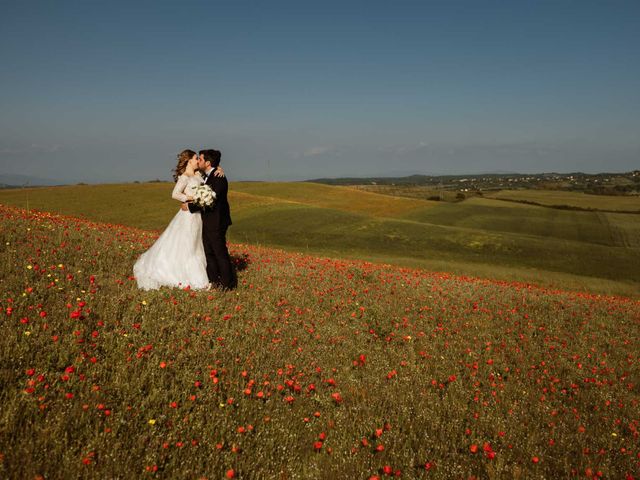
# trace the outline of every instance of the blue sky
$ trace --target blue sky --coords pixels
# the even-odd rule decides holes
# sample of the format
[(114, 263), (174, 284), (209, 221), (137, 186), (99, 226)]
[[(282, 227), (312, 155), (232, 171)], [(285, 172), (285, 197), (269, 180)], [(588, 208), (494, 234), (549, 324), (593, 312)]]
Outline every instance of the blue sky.
[(505, 171), (625, 171), (640, 167), (640, 1), (455, 1), (272, 2), (162, 1), (127, 1), (3, 2), (0, 24), (0, 93), (0, 174), (22, 174), (71, 181), (101, 182), (168, 179), (176, 153), (184, 148), (219, 147), (230, 179), (283, 180), (346, 176), (470, 173)]

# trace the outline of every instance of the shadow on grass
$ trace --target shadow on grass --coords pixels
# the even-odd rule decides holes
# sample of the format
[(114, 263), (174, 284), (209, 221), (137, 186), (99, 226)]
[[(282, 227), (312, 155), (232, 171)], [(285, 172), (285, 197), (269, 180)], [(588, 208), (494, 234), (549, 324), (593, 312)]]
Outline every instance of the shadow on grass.
[(247, 269), (250, 263), (249, 254), (245, 253), (234, 253), (236, 252), (230, 254), (232, 264), (237, 272), (243, 271)]

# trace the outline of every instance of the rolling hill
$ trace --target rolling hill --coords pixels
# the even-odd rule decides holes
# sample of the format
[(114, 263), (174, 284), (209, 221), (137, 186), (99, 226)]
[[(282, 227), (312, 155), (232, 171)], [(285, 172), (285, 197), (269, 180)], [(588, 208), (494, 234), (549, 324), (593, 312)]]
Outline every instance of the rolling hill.
[[(107, 223), (0, 205), (0, 349), (3, 363), (0, 372), (0, 478), (300, 478), (304, 479), (457, 478), (578, 478), (632, 478), (638, 468), (640, 300), (537, 287), (525, 283), (488, 280), (355, 260), (325, 258), (255, 245), (231, 244), (231, 255), (238, 267), (239, 288), (225, 292), (181, 288), (139, 289), (131, 271), (135, 259), (157, 239), (158, 233)], [(309, 207), (306, 216), (319, 209), (324, 215), (340, 211)]]
[[(350, 188), (307, 183), (238, 182), (230, 185), (230, 199), (234, 223), (229, 233), (229, 240), (330, 256), (355, 258), (475, 276), (524, 281), (565, 288), (631, 295), (640, 295), (640, 216), (624, 213), (561, 210), (495, 199), (473, 198), (457, 203), (437, 202), (378, 194)], [(98, 221), (132, 226), (144, 229), (162, 229), (176, 210), (176, 202), (170, 198), (171, 185), (167, 183), (90, 185), (0, 191), (0, 203), (81, 216)]]

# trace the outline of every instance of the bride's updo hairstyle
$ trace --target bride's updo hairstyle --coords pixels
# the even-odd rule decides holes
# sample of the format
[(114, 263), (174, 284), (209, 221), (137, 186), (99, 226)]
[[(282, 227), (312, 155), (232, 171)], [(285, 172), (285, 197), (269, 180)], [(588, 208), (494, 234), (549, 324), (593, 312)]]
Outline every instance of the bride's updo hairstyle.
[(196, 153), (190, 149), (186, 149), (177, 155), (177, 167), (173, 170), (174, 174), (173, 175), (174, 181), (176, 181), (180, 175), (184, 173), (186, 166), (188, 162)]

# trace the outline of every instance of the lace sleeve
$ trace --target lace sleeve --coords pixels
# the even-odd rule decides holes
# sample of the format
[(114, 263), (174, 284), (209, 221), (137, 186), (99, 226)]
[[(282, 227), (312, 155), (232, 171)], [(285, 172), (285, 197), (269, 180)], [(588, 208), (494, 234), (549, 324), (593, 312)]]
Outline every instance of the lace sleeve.
[(187, 177), (183, 176), (180, 176), (177, 181), (172, 192), (172, 198), (181, 202), (187, 202), (187, 196), (184, 192), (186, 188), (187, 184)]

